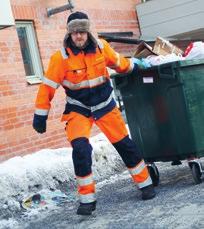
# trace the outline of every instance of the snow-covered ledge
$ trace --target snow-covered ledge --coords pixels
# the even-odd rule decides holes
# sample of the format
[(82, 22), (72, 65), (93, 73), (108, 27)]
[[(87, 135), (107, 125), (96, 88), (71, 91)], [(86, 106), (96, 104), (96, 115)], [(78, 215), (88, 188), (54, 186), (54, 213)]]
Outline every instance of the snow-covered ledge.
[[(60, 183), (65, 183), (67, 186), (67, 190), (76, 185), (72, 161), (72, 148), (62, 148), (58, 149), (47, 149), (22, 157), (15, 157), (7, 161), (0, 164), (0, 209), (20, 210), (20, 200), (28, 196), (34, 191), (39, 191), (43, 189), (48, 190), (54, 190), (58, 187)], [(90, 141), (93, 147), (93, 170), (96, 182), (119, 172), (123, 171), (125, 167), (118, 154), (114, 148), (102, 133), (96, 136), (91, 138)], [(73, 189), (69, 191), (73, 191)]]

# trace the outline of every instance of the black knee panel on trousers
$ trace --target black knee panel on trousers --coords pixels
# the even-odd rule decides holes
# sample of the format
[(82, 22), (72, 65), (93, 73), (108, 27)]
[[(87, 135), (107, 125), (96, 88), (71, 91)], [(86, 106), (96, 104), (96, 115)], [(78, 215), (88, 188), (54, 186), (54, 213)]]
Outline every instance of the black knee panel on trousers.
[(74, 139), (71, 143), (71, 144), (73, 148), (72, 157), (74, 166), (75, 174), (78, 176), (85, 176), (91, 173), (92, 159), (91, 155), (92, 153), (92, 147), (90, 144), (88, 139), (83, 137), (84, 138), (80, 138)]
[(139, 150), (136, 145), (129, 137), (130, 136), (127, 136), (118, 142), (113, 144), (113, 145), (117, 151), (120, 155), (126, 166), (129, 168), (133, 167), (140, 162), (142, 158), (140, 153)]

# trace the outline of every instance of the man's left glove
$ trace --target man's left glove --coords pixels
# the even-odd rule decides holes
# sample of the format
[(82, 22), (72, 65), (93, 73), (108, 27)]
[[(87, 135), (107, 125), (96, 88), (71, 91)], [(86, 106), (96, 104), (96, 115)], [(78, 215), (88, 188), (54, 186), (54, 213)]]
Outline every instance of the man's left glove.
[(33, 123), (33, 127), (38, 133), (42, 133), (46, 132), (46, 121), (48, 117), (46, 114), (45, 116), (34, 114)]

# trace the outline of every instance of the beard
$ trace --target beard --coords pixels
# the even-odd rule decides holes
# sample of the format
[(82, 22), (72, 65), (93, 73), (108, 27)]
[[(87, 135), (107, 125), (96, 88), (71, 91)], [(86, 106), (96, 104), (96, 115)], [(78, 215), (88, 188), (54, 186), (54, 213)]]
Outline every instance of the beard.
[(89, 42), (87, 39), (86, 41), (82, 40), (75, 40), (77, 41), (73, 42), (74, 46), (80, 49), (84, 49), (89, 43)]

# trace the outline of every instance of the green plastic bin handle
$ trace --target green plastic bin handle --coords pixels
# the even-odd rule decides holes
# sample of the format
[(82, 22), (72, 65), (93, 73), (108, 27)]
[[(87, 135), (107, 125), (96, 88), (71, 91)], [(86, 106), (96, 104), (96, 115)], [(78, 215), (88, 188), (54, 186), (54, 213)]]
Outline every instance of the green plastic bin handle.
[(167, 93), (170, 89), (182, 86), (185, 84), (180, 82), (175, 84), (174, 84), (167, 87), (166, 89)]
[(176, 64), (166, 64), (158, 66), (158, 70), (159, 78), (168, 79), (174, 79), (176, 78), (175, 65)]
[(119, 89), (123, 88), (128, 85), (128, 79), (126, 76), (122, 81), (122, 82), (117, 84), (116, 87)]
[[(114, 74), (116, 75), (112, 75), (111, 78), (112, 79), (115, 81), (116, 87), (116, 88), (120, 90), (121, 88), (125, 87), (128, 83), (129, 74)], [(121, 80), (117, 80), (117, 78), (119, 79)]]

